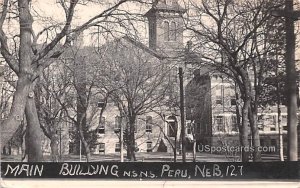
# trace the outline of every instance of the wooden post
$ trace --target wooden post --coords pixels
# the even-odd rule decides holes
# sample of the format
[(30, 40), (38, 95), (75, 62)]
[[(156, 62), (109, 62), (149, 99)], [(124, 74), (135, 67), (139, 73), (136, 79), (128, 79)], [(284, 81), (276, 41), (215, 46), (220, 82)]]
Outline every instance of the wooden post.
[(285, 23), (286, 29), (286, 53), (285, 57), (286, 61), (286, 70), (287, 78), (286, 82), (287, 94), (287, 110), (288, 114), (287, 118), (288, 134), (288, 161), (298, 161), (297, 134), (297, 86), (296, 81), (297, 77), (295, 67), (295, 44), (294, 21), (294, 16), (292, 15), (293, 11), (293, 0), (285, 0), (285, 13), (287, 14)]

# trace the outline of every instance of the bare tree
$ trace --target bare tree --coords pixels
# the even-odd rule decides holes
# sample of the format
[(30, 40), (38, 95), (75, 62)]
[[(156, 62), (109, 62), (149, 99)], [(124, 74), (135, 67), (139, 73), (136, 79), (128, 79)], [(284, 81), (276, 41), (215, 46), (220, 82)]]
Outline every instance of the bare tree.
[[(186, 18), (186, 25), (187, 29), (193, 32), (197, 41), (197, 47), (201, 52), (203, 61), (216, 67), (220, 72), (224, 73), (235, 81), (240, 91), (243, 103), (242, 112), (242, 120), (239, 129), (241, 136), (241, 145), (249, 148), (248, 134), (249, 132), (247, 128), (248, 123), (250, 124), (253, 140), (253, 146), (255, 147), (254, 156), (255, 161), (261, 160), (260, 153), (258, 150), (259, 142), (259, 137), (257, 125), (255, 121), (255, 111), (252, 111), (257, 108), (253, 103), (255, 97), (253, 94), (254, 89), (251, 84), (250, 72), (251, 63), (256, 60), (253, 55), (253, 44), (255, 40), (255, 35), (262, 27), (270, 17), (271, 10), (280, 5), (273, 5), (267, 1), (253, 1), (247, 0), (243, 1), (221, 0), (223, 1), (205, 0), (200, 5), (191, 1), (192, 10), (189, 17)], [(243, 152), (243, 161), (248, 161), (249, 152)]]
[(99, 57), (100, 64), (102, 68), (101, 74), (99, 74), (100, 80), (104, 80), (100, 83), (106, 83), (105, 87), (110, 89), (108, 90), (116, 90), (109, 96), (120, 108), (127, 120), (128, 124), (126, 128), (128, 133), (127, 152), (127, 157), (131, 160), (136, 160), (135, 155), (135, 125), (137, 120), (137, 116), (143, 115), (160, 106), (166, 98), (166, 94), (171, 85), (169, 73), (170, 73), (170, 69), (168, 62), (164, 62), (138, 46), (133, 40), (127, 37), (126, 37), (116, 40), (107, 45), (103, 46), (100, 50)]
[[(64, 65), (60, 60), (45, 69), (39, 79), (39, 82), (35, 90), (36, 99), (36, 103), (39, 117), (40, 125), (45, 136), (50, 139), (50, 143), (52, 160), (56, 162), (60, 160), (59, 155), (59, 149), (62, 150), (62, 148), (59, 148), (59, 142), (63, 141), (58, 139), (61, 134), (61, 130), (62, 124), (66, 124), (66, 118), (64, 114), (63, 107), (68, 102), (69, 102), (66, 98), (71, 91), (72, 85), (72, 78), (70, 72)], [(64, 104), (62, 106), (60, 102)]]
[(63, 99), (58, 92), (54, 92), (55, 98), (59, 103), (65, 114), (67, 119), (72, 122), (75, 126), (72, 134), (75, 140), (75, 145), (82, 143), (83, 148), (88, 162), (90, 159), (90, 149), (95, 143), (97, 138), (96, 131), (96, 127), (92, 126), (101, 122), (95, 119), (99, 113), (101, 117), (105, 106), (100, 111), (98, 106), (99, 98), (102, 98), (105, 93), (102, 88), (98, 87), (99, 80), (95, 79), (99, 71), (96, 59), (95, 58), (95, 52), (93, 47), (79, 48), (73, 47), (71, 51), (63, 56), (61, 61), (67, 61), (65, 64), (65, 68), (70, 76), (69, 83), (63, 87), (68, 87), (68, 93), (65, 89)]
[[(18, 78), (9, 117), (1, 123), (1, 133), (6, 133), (1, 135), (1, 141), (2, 147), (5, 145), (16, 130), (22, 119), (25, 112), (28, 124), (29, 140), (32, 152), (28, 160), (33, 161), (42, 161), (42, 156), (39, 136), (41, 132), (35, 103), (34, 89), (38, 78), (41, 74), (43, 70), (62, 54), (65, 49), (69, 47), (74, 37), (84, 30), (95, 26), (103, 28), (105, 30), (107, 23), (111, 23), (118, 27), (131, 26), (128, 24), (129, 15), (127, 11), (120, 8), (123, 5), (129, 2), (129, 0), (114, 1), (107, 4), (103, 4), (93, 1), (82, 1), (77, 0), (63, 1), (58, 2), (62, 9), (64, 14), (64, 19), (63, 23), (54, 22), (55, 15), (50, 19), (49, 24), (38, 31), (32, 25), (39, 15), (35, 9), (35, 3), (30, 0), (4, 0), (2, 3), (0, 19), (0, 32), (1, 54), (11, 69), (17, 74)], [(93, 6), (95, 5), (102, 7), (102, 11), (98, 12), (89, 19), (74, 26), (74, 19), (77, 14), (76, 8), (86, 6)], [(16, 22), (15, 29), (20, 31), (14, 37), (10, 38), (8, 34), (9, 32), (6, 26), (10, 26), (10, 20)], [(39, 46), (37, 41), (42, 41), (43, 45)], [(138, 0), (134, 0), (130, 2), (142, 2)], [(57, 49), (58, 44), (64, 44)], [(16, 49), (17, 53), (13, 50)]]

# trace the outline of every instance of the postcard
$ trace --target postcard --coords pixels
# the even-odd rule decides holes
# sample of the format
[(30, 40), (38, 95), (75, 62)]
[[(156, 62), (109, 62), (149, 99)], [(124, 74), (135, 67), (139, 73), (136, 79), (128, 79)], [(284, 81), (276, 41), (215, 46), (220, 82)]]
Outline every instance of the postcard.
[(50, 0), (2, 0), (0, 15), (0, 98), (1, 180), (3, 186), (15, 187), (14, 181), (52, 182), (56, 181), (69, 182), (86, 181), (93, 185), (111, 183), (122, 184), (139, 182), (147, 186), (178, 186), (182, 185), (229, 186), (234, 182), (239, 186), (257, 182), (263, 186), (276, 182), (276, 186), (299, 186), (300, 171), (299, 154), (300, 143), (299, 78), (300, 63), (299, 32), (300, 5), (298, 1), (216, 0)]

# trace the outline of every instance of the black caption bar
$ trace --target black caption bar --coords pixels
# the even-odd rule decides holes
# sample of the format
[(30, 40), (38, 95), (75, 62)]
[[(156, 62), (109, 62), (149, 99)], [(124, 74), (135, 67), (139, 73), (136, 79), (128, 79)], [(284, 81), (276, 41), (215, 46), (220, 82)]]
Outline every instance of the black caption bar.
[(164, 179), (196, 180), (215, 179), (226, 180), (237, 179), (235, 180), (251, 179), (255, 180), (264, 179), (287, 179), (296, 180), (300, 179), (300, 162), (266, 162), (244, 163), (214, 163), (210, 162), (206, 163), (185, 163), (139, 162), (126, 162), (122, 163), (104, 162), (91, 162), (87, 163), (81, 162), (52, 163), (48, 162), (42, 163), (29, 163), (7, 162), (1, 162), (1, 177), (4, 178), (87, 178), (110, 179), (145, 179), (166, 180)]

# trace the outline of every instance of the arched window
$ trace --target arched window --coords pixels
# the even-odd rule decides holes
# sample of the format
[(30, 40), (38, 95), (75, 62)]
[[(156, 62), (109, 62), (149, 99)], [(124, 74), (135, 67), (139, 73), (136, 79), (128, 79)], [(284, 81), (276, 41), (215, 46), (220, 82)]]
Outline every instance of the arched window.
[(176, 41), (176, 23), (175, 22), (171, 22), (170, 29), (170, 40), (172, 41)]
[(164, 40), (166, 41), (169, 41), (170, 40), (169, 31), (169, 22), (165, 21), (163, 22), (164, 34), (163, 32), (164, 36)]

